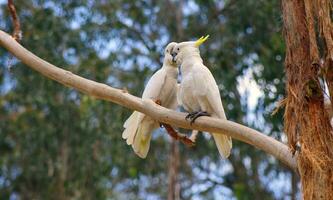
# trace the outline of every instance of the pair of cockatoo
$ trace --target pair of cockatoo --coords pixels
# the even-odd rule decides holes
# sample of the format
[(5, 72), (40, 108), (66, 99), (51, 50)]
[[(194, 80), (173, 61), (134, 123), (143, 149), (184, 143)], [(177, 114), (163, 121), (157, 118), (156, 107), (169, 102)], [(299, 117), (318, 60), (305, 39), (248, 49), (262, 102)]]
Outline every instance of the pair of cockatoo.
[[(222, 119), (226, 119), (218, 87), (214, 78), (210, 71), (204, 64), (200, 55), (199, 46), (207, 40), (208, 36), (199, 38), (197, 41), (190, 41), (178, 43), (173, 42), (168, 44), (165, 50), (164, 55), (165, 55), (162, 68), (155, 73), (148, 82), (142, 96), (143, 99), (150, 99), (169, 109), (176, 109), (178, 105), (182, 105), (189, 113), (186, 118), (192, 121), (189, 123), (194, 123), (195, 119), (201, 116), (210, 116)], [(124, 124), (125, 129), (122, 136), (126, 141), (128, 145), (132, 145), (133, 150), (140, 158), (146, 158), (149, 149), (152, 132), (161, 125), (160, 123), (150, 117), (139, 112), (135, 111), (126, 121)], [(211, 133), (214, 139), (220, 154), (223, 158), (227, 158), (230, 154), (232, 143), (231, 137), (218, 133)], [(176, 139), (181, 138), (184, 143), (190, 143), (186, 136), (177, 137), (172, 133), (168, 133)], [(178, 70), (178, 66), (180, 66), (182, 77), (181, 83), (177, 85)], [(170, 132), (171, 127), (165, 124), (161, 124)]]

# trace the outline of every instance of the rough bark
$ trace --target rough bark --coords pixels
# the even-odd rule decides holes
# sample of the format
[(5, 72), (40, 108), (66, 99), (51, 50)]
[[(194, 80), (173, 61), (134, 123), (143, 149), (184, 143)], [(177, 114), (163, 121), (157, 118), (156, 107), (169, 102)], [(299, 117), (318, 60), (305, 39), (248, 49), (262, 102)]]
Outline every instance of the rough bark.
[(282, 5), (284, 25), (284, 31), (286, 43), (286, 55), (285, 66), (287, 77), (287, 83), (286, 87), (287, 93), (287, 100), (285, 114), (285, 131), (288, 137), (288, 144), (294, 154), (297, 150), (298, 156), (298, 165), (302, 186), (303, 199), (333, 199), (333, 136), (329, 118), (324, 106), (324, 93), (321, 87), (319, 78), (320, 78), (319, 48), (317, 43), (315, 21), (314, 17), (318, 17), (316, 10), (320, 6), (324, 6), (324, 0), (317, 4), (314, 0), (283, 0)]
[[(331, 18), (332, 20), (332, 1), (328, 0), (314, 0), (313, 3), (313, 8), (315, 8), (315, 14), (317, 17), (319, 33), (320, 33), (319, 37), (321, 38), (324, 44), (322, 48), (323, 48), (322, 65), (323, 74), (326, 79), (330, 96), (330, 99), (332, 103), (333, 101), (333, 24)], [(331, 107), (333, 111), (333, 104), (331, 104)]]

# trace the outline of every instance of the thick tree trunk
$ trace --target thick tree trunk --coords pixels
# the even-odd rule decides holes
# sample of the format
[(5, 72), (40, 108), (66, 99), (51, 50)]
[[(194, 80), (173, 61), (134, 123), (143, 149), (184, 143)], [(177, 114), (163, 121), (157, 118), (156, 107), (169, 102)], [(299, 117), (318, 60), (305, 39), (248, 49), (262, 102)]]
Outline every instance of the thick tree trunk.
[[(320, 22), (321, 10), (323, 6), (329, 5), (326, 0), (283, 0), (282, 5), (286, 46), (286, 55), (285, 66), (287, 77), (287, 103), (285, 113), (285, 131), (288, 137), (289, 146), (294, 154), (297, 150), (298, 156), (298, 165), (302, 186), (303, 199), (333, 199), (333, 136), (328, 115), (324, 107), (324, 93), (319, 81), (321, 69), (320, 68), (321, 64), (319, 52), (323, 52), (318, 48), (317, 41), (317, 37), (316, 21)], [(320, 24), (318, 28), (322, 28)]]

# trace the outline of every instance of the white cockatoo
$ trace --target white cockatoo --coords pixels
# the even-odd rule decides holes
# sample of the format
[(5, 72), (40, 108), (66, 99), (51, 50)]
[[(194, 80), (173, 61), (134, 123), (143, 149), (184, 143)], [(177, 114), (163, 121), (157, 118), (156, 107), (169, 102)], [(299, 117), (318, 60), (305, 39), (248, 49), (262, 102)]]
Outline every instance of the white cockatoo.
[[(208, 37), (209, 36), (202, 37), (196, 41), (190, 41), (178, 43), (173, 49), (172, 53), (173, 59), (180, 67), (182, 77), (179, 89), (178, 98), (179, 104), (183, 106), (189, 113), (186, 118), (191, 120), (192, 124), (195, 120), (195, 119), (201, 116), (210, 116), (222, 119), (226, 119), (226, 118), (221, 99), (219, 89), (213, 76), (209, 69), (203, 64), (203, 61), (200, 55), (199, 47)], [(218, 133), (211, 133), (214, 139), (220, 154), (223, 158), (227, 158), (230, 154), (232, 143), (231, 137)]]
[[(150, 79), (147, 84), (144, 90), (142, 97), (144, 99), (150, 99), (156, 102), (158, 101), (162, 106), (171, 109), (176, 109), (178, 105), (177, 100), (177, 84), (178, 68), (176, 64), (172, 60), (171, 53), (174, 47), (178, 43), (172, 42), (166, 46), (164, 53), (164, 59), (162, 68), (157, 71)], [(149, 150), (152, 132), (160, 126), (159, 122), (155, 121), (150, 117), (143, 114), (139, 112), (135, 111), (126, 121), (123, 125), (125, 129), (122, 134), (123, 139), (126, 139), (127, 144), (132, 146), (133, 150), (139, 157), (144, 158), (146, 157)]]

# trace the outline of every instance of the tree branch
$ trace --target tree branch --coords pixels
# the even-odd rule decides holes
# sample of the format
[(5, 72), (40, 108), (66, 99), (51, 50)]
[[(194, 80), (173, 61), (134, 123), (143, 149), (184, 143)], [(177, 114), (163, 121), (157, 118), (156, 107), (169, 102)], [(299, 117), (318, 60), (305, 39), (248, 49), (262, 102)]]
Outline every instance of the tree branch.
[(255, 130), (231, 121), (208, 117), (204, 117), (198, 118), (192, 126), (185, 118), (186, 114), (167, 109), (158, 105), (151, 100), (144, 100), (127, 93), (128, 92), (122, 90), (113, 88), (105, 84), (100, 83), (81, 77), (70, 72), (57, 67), (43, 60), (24, 48), (18, 43), (8, 34), (0, 30), (0, 44), (25, 64), (47, 77), (56, 81), (66, 86), (74, 88), (88, 95), (101, 99), (113, 102), (133, 110), (136, 110), (150, 116), (158, 121), (187, 129), (194, 129), (207, 132), (222, 133), (231, 137), (249, 144), (258, 148), (275, 157), (294, 170), (297, 171), (297, 166), (295, 157), (293, 157), (287, 146), (276, 140), (266, 135)]
[(15, 40), (19, 42), (22, 38), (22, 34), (20, 26), (20, 21), (17, 15), (16, 9), (14, 5), (13, 0), (8, 0), (8, 7), (10, 14), (11, 15), (14, 26), (13, 36), (15, 39)]

